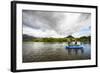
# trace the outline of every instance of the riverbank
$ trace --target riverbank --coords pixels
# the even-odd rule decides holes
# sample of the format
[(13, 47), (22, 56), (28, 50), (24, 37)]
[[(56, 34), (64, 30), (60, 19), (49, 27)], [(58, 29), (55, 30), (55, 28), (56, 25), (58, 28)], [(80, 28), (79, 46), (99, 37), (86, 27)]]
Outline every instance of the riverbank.
[(84, 37), (86, 38), (33, 38), (28, 40), (24, 40), (23, 38), (23, 42), (69, 42), (70, 41), (71, 42), (77, 40), (75, 41), (86, 42), (90, 43), (91, 39), (90, 41), (90, 38)]

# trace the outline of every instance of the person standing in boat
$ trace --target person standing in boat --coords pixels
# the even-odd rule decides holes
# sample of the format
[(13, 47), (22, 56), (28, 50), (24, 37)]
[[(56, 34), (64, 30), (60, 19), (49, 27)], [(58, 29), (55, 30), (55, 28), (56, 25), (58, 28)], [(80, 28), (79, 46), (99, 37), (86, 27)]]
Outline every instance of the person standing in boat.
[(71, 41), (68, 41), (68, 46), (72, 45), (71, 44)]
[(75, 45), (77, 45), (77, 41), (75, 39)]
[(82, 43), (78, 41), (75, 40), (75, 45), (82, 45)]

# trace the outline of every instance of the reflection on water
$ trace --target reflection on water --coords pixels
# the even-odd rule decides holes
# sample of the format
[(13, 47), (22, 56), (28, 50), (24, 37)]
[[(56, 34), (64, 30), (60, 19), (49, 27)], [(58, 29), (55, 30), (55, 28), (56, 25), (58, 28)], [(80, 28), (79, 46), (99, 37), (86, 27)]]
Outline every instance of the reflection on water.
[(51, 61), (62, 61), (73, 60), (77, 60), (90, 59), (91, 57), (91, 48), (90, 44), (83, 44), (81, 45), (85, 48), (81, 49), (67, 49), (65, 48), (66, 44), (66, 42), (60, 43), (54, 43), (40, 42), (23, 42), (23, 51), (22, 49), (23, 52), (23, 56), (22, 54), (23, 58), (23, 62), (36, 62)]
[[(76, 56), (77, 53), (78, 54), (83, 54), (84, 53), (84, 49), (77, 49), (71, 48), (73, 49), (65, 49), (67, 50), (69, 55), (72, 54), (72, 56), (74, 52)], [(79, 52), (80, 52), (81, 53), (79, 53)]]

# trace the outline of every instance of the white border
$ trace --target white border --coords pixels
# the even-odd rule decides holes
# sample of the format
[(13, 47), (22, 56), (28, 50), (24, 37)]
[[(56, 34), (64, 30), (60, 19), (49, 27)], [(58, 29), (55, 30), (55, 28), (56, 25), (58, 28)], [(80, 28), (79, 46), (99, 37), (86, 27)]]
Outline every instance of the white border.
[[(96, 32), (95, 30), (96, 26), (95, 23), (96, 25), (96, 10), (92, 8), (88, 8), (74, 7), (66, 7), (68, 6), (64, 7), (54, 6), (36, 5), (32, 4), (34, 5), (22, 4), (17, 4), (17, 11), (16, 9), (17, 13), (16, 11), (17, 15), (17, 29), (16, 34), (17, 32), (17, 36), (16, 40), (17, 44), (16, 46), (17, 46), (16, 50), (17, 54), (16, 57), (17, 63), (16, 67), (17, 65), (17, 70), (28, 69), (32, 69), (45, 68), (60, 67), (65, 67), (78, 66), (93, 65), (95, 65), (96, 61), (95, 63), (96, 59), (95, 61), (96, 57), (96, 53), (95, 55), (96, 51), (96, 43), (95, 45), (96, 39), (95, 41), (96, 35), (95, 37)], [(29, 63), (22, 63), (22, 9), (31, 10), (42, 10), (49, 11), (47, 10), (52, 11), (64, 11), (77, 12), (81, 12), (79, 11), (87, 13), (91, 13), (91, 33), (92, 31), (91, 36), (92, 36), (91, 41), (92, 41), (91, 44), (91, 60), (86, 60), (70, 61), (65, 61), (49, 62), (39, 62), (35, 63), (37, 62)]]

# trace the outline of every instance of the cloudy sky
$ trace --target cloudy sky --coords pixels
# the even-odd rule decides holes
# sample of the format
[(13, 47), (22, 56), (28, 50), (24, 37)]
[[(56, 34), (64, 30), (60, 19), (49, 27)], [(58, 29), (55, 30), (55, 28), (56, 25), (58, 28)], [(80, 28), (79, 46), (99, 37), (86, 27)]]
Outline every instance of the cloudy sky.
[(27, 10), (23, 10), (22, 15), (23, 32), (23, 34), (25, 34), (36, 37), (50, 37), (61, 38), (65, 37), (69, 35), (73, 35), (74, 37), (78, 37), (91, 35), (91, 14), (89, 13), (83, 13), (67, 12), (59, 12), (47, 11), (43, 11)]

